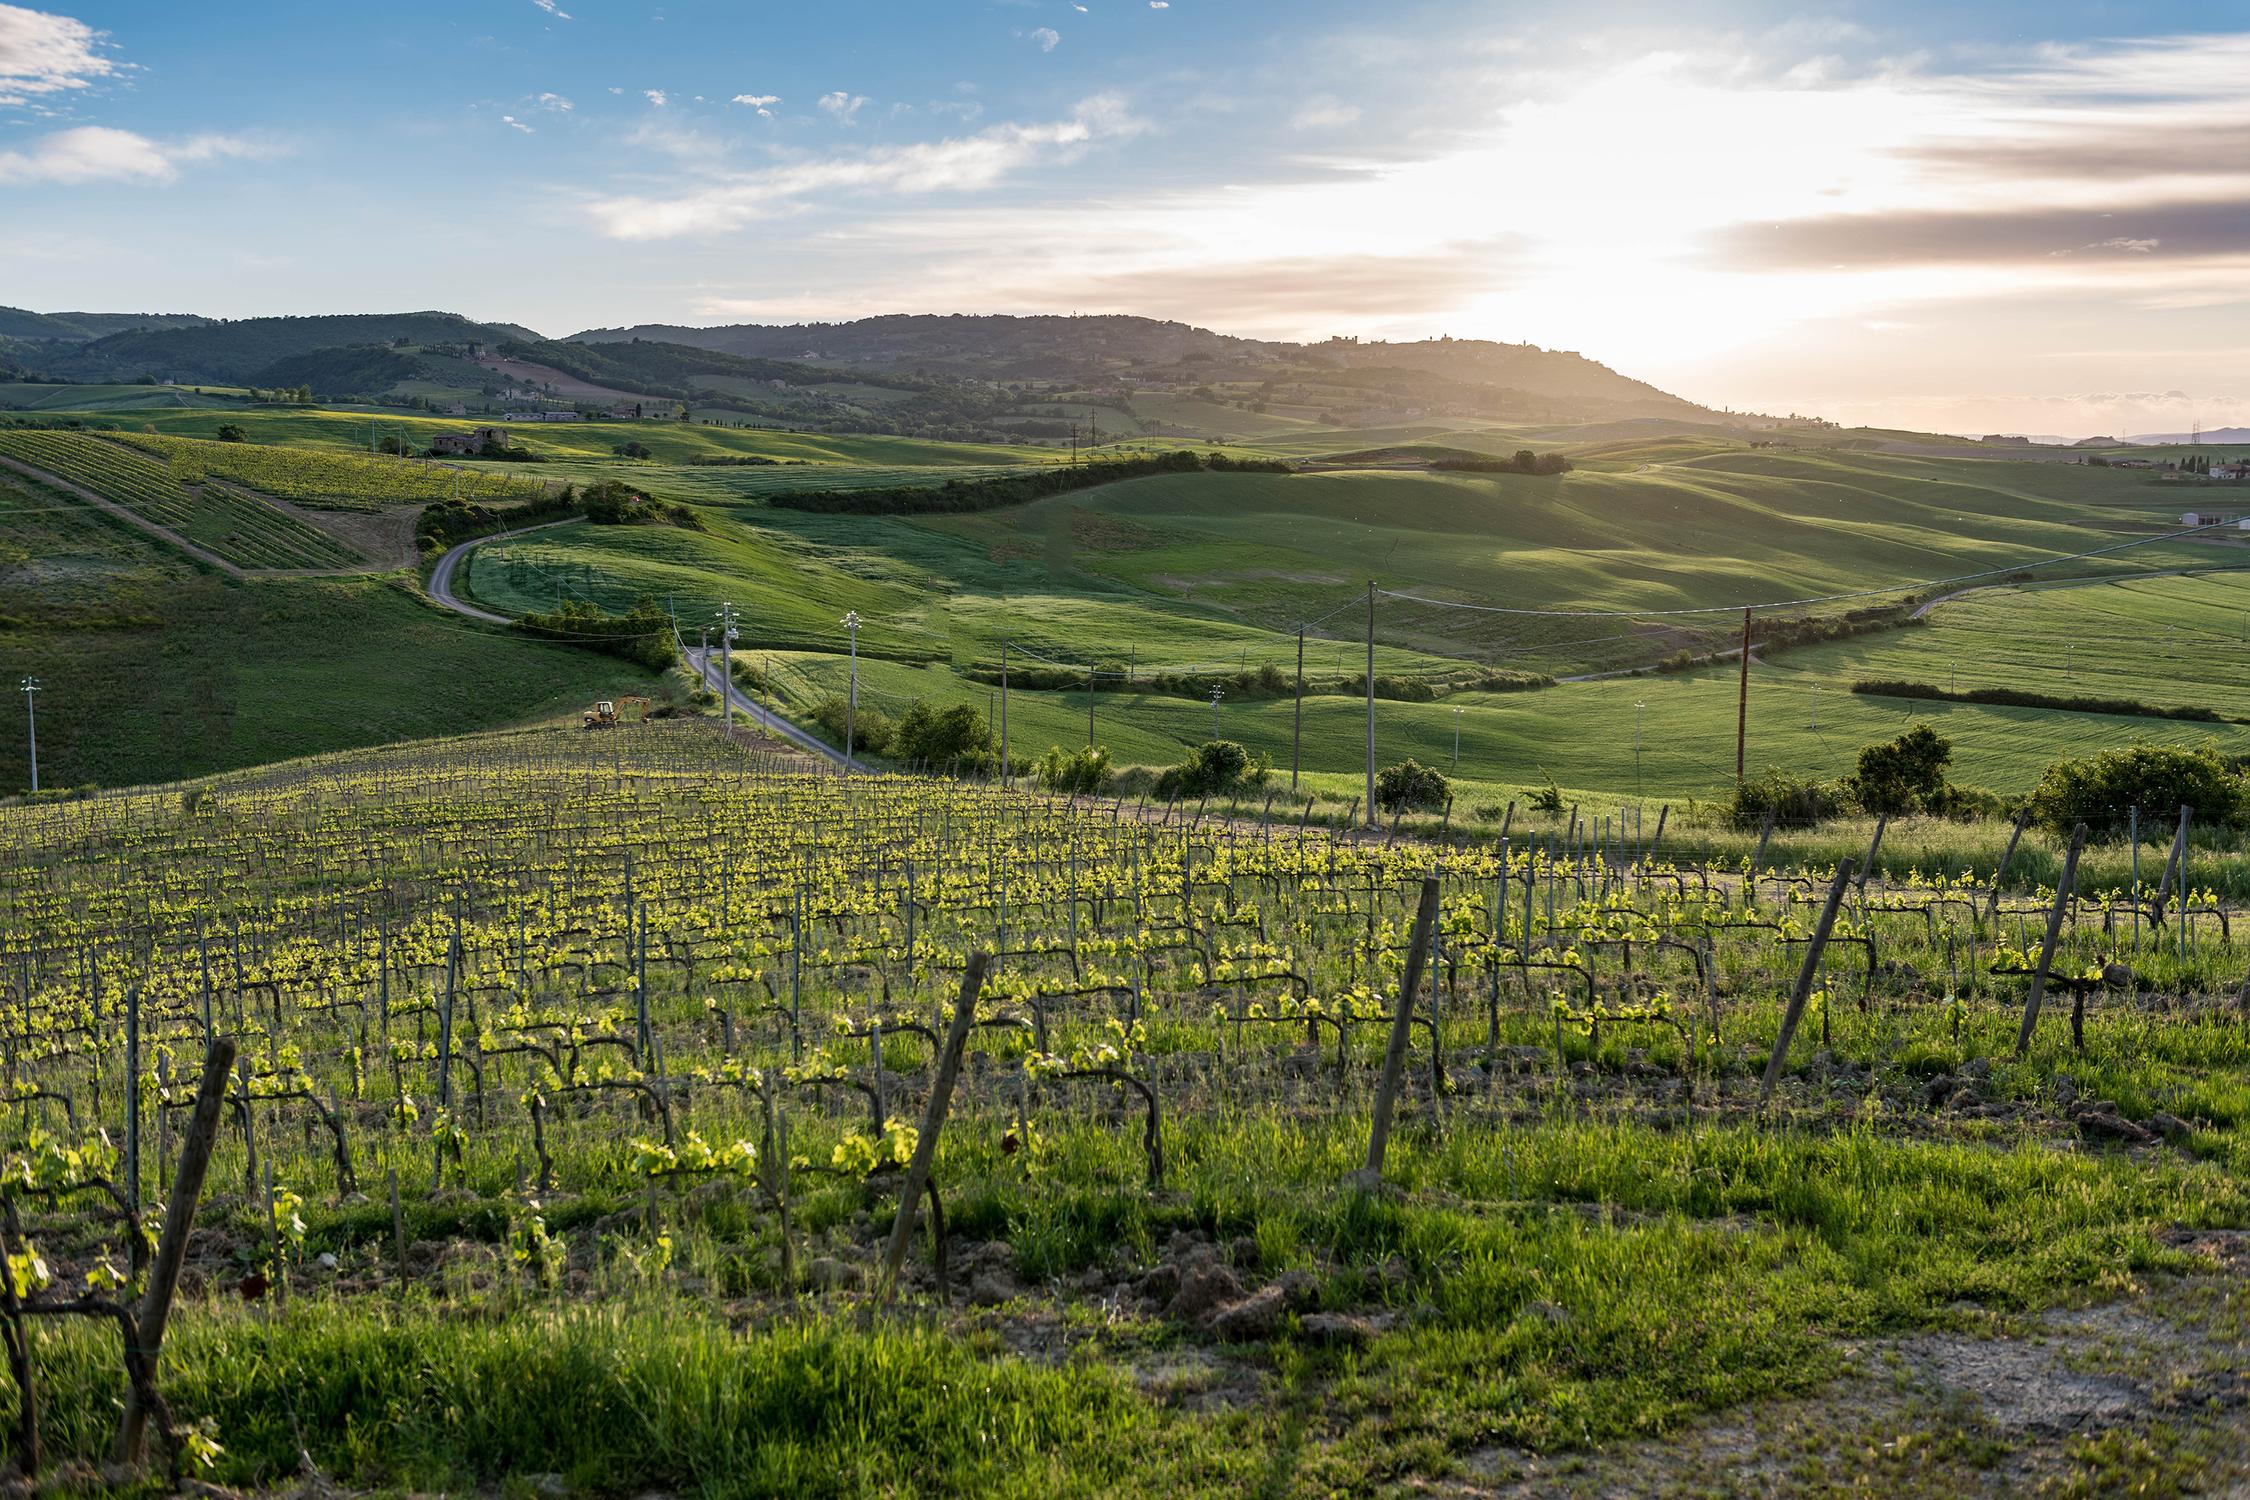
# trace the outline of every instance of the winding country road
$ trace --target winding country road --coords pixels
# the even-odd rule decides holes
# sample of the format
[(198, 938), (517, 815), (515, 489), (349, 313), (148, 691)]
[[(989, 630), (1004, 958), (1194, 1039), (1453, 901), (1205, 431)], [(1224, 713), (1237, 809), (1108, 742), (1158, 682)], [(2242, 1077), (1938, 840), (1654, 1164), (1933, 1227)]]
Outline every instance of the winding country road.
[[(426, 587), (431, 599), (443, 607), (480, 622), (506, 625), (510, 618), (462, 601), (452, 586), (458, 568), (472, 550), (481, 545), (565, 525), (577, 524), (581, 518), (568, 518), (470, 539), (447, 550), (432, 568)], [(848, 765), (844, 753), (756, 702), (729, 682), (722, 686), (730, 706), (770, 734), (838, 766), (863, 772), (867, 767), (855, 761)], [(689, 647), (681, 643), (682, 654), (704, 684), (715, 692), (721, 691), (723, 670), (717, 653)]]

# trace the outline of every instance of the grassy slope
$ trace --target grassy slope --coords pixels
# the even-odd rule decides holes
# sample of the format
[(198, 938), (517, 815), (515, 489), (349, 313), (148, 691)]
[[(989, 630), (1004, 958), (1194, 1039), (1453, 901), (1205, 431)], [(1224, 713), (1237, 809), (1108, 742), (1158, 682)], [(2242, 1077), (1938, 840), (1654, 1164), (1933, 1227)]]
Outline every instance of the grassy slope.
[[(48, 786), (159, 781), (320, 751), (510, 722), (566, 711), (594, 697), (646, 684), (646, 675), (609, 658), (525, 641), (438, 611), (396, 578), (235, 583), (202, 571), (157, 542), (93, 509), (0, 477), (0, 671), (11, 684), (23, 674), (37, 674), (42, 783)], [(27, 782), (27, 725), (20, 711), (0, 716), (0, 785), (12, 790)]]
[[(558, 458), (608, 458), (616, 445), (639, 441), (663, 461), (688, 462), (702, 456), (755, 455), (779, 459), (904, 465), (983, 464), (1053, 461), (1054, 450), (1003, 445), (940, 443), (911, 438), (836, 435), (642, 421), (508, 424), (511, 435), (535, 453)], [(257, 442), (299, 442), (346, 450), (366, 452), (370, 417), (351, 413), (314, 410), (229, 412), (222, 420), (240, 423)], [(431, 417), (383, 413), (373, 417), (378, 437), (404, 428), (410, 441), (425, 446), (432, 435), (492, 423), (491, 417)], [(211, 437), (221, 417), (208, 411), (132, 413), (161, 433)]]

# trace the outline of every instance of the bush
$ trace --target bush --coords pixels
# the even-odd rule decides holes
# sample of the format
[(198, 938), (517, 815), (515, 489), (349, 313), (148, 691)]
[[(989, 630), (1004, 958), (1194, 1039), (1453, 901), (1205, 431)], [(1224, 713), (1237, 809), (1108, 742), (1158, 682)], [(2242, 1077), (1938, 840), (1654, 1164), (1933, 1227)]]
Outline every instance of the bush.
[(588, 485), (583, 496), (583, 508), (588, 521), (596, 525), (625, 525), (668, 524), (697, 532), (705, 529), (702, 519), (689, 507), (678, 503), (660, 501), (614, 478)]
[(1254, 760), (1243, 746), (1233, 741), (1215, 740), (1204, 743), (1190, 759), (1163, 772), (1156, 781), (1155, 792), (1162, 799), (1199, 797), (1261, 784), (1270, 771), (1264, 760)]
[(2090, 757), (2059, 760), (2048, 767), (2029, 799), (2034, 819), (2049, 830), (2064, 834), (2081, 821), (2096, 835), (2115, 834), (2128, 828), (2132, 808), (2140, 808), (2144, 824), (2172, 819), (2181, 805), (2193, 806), (2198, 821), (2223, 824), (2239, 818), (2244, 804), (2244, 784), (2209, 743), (2197, 749), (2140, 743), (2125, 748), (2106, 750)]
[(1560, 814), (1564, 808), (1563, 794), (1550, 773), (1543, 773), (1545, 778), (1543, 786), (1527, 790), (1526, 799), (1531, 809), (1544, 814)]
[(1446, 806), (1451, 800), (1450, 785), (1446, 775), (1410, 759), (1382, 768), (1377, 773), (1377, 803), (1384, 811), (1435, 810)]
[(1951, 807), (1951, 793), (1944, 774), (1951, 757), (1951, 744), (1926, 723), (1917, 723), (1904, 734), (1887, 743), (1865, 746), (1859, 752), (1856, 772), (1847, 783), (1853, 798), (1869, 813), (1894, 817), (1921, 811), (1943, 814)]
[(511, 628), (541, 639), (577, 645), (627, 660), (659, 673), (669, 669), (675, 658), (671, 616), (644, 597), (625, 613), (613, 615), (594, 604), (577, 600), (566, 601), (555, 612), (526, 614), (513, 622)]
[(833, 746), (843, 749), (850, 740), (852, 755), (882, 755), (889, 752), (895, 727), (890, 716), (863, 703), (854, 712), (846, 695), (830, 695), (819, 702), (810, 713), (812, 719)]
[(1051, 747), (1036, 769), (1040, 783), (1050, 791), (1091, 795), (1101, 793), (1114, 778), (1109, 752), (1102, 747), (1087, 747), (1067, 756), (1057, 747)]
[(1770, 767), (1762, 777), (1747, 779), (1736, 788), (1730, 810), (1730, 821), (1737, 829), (1758, 829), (1770, 813), (1777, 828), (1809, 828), (1843, 813), (1847, 801), (1841, 788), (1814, 778), (1795, 778)]
[(970, 704), (957, 704), (939, 711), (919, 698), (912, 703), (891, 734), (888, 753), (896, 759), (933, 769), (955, 766), (976, 769), (990, 761), (994, 739), (984, 714)]
[(243, 443), (248, 441), (248, 432), (240, 424), (226, 423), (218, 427), (216, 437), (219, 442)]

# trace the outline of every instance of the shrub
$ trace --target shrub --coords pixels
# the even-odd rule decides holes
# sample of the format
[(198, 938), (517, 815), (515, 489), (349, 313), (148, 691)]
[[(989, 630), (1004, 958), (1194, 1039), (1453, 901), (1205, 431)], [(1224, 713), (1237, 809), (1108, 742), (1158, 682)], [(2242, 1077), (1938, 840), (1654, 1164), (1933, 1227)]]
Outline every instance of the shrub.
[(1085, 747), (1067, 756), (1057, 747), (1051, 747), (1036, 770), (1042, 785), (1052, 791), (1089, 795), (1101, 793), (1114, 778), (1109, 752), (1102, 747)]
[(2200, 821), (2222, 823), (2236, 820), (2244, 805), (2244, 784), (2209, 743), (2197, 749), (2140, 743), (2087, 757), (2062, 759), (2049, 766), (2029, 798), (2033, 816), (2045, 828), (2060, 833), (2083, 821), (2095, 834), (2113, 834), (2127, 828), (2132, 808), (2140, 808), (2145, 821), (2173, 817), (2181, 805), (2192, 806)]
[(1838, 816), (1845, 808), (1845, 797), (1838, 786), (1812, 778), (1795, 778), (1770, 767), (1762, 777), (1747, 779), (1736, 788), (1730, 810), (1730, 822), (1738, 829), (1760, 828), (1770, 812), (1777, 828), (1806, 828)]
[(854, 712), (846, 695), (831, 695), (818, 702), (810, 716), (831, 743), (840, 748), (850, 741), (853, 755), (889, 753), (894, 727), (890, 716), (864, 703)]
[(1893, 741), (1863, 747), (1858, 756), (1856, 772), (1847, 783), (1852, 796), (1867, 812), (1890, 817), (1921, 811), (1944, 813), (1952, 803), (1944, 771), (1951, 758), (1951, 744), (1927, 723), (1917, 723)]
[(1551, 775), (1542, 771), (1545, 778), (1543, 786), (1527, 790), (1526, 799), (1531, 809), (1544, 814), (1560, 814), (1564, 807), (1563, 794)]
[(1157, 779), (1155, 793), (1166, 799), (1204, 796), (1263, 783), (1270, 769), (1262, 759), (1254, 760), (1242, 745), (1232, 741), (1215, 740), (1204, 743), (1188, 760), (1163, 772)]
[(644, 597), (625, 613), (613, 615), (594, 604), (577, 600), (566, 601), (555, 612), (526, 614), (513, 622), (512, 629), (543, 639), (577, 645), (627, 660), (659, 673), (670, 668), (675, 658), (671, 616)]
[(891, 734), (888, 753), (894, 758), (933, 769), (957, 765), (974, 769), (983, 765), (992, 757), (993, 737), (985, 715), (971, 704), (958, 704), (939, 710), (919, 698), (912, 703)]
[(1447, 776), (1410, 758), (1403, 762), (1382, 768), (1377, 773), (1377, 803), (1384, 811), (1433, 810), (1446, 806), (1452, 797)]

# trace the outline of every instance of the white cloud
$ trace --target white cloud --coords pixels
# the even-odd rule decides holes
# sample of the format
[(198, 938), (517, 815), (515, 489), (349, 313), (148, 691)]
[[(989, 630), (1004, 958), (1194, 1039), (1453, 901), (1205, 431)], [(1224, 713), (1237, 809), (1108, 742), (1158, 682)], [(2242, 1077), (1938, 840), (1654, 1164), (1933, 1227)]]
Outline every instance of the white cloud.
[(535, 133), (534, 128), (519, 120), (513, 114), (504, 114), (501, 118), (504, 123), (516, 130), (523, 133)]
[(643, 91), (644, 97), (654, 106), (662, 108), (668, 104), (668, 94), (662, 89), (648, 89)]
[(894, 194), (962, 193), (993, 187), (1011, 175), (1041, 162), (1071, 160), (1095, 141), (1125, 139), (1147, 128), (1114, 95), (1095, 95), (1081, 102), (1069, 118), (1040, 124), (996, 126), (970, 136), (821, 157), (808, 157), (764, 169), (726, 174), (715, 181), (667, 196), (627, 196), (596, 200), (589, 209), (602, 231), (615, 239), (646, 240), (725, 231), (756, 219), (801, 208), (805, 200), (872, 191)]
[(90, 87), (95, 80), (114, 75), (119, 66), (97, 50), (104, 34), (73, 18), (0, 3), (0, 105), (21, 106), (40, 96)]
[(534, 96), (533, 103), (537, 108), (559, 112), (571, 112), (574, 108), (573, 100), (553, 92), (542, 92)]
[(1029, 35), (1043, 52), (1052, 52), (1062, 40), (1060, 34), (1053, 28), (1042, 26), (1033, 30)]
[(1169, 0), (1148, 0), (1149, 8), (1153, 10), (1164, 10), (1169, 8)]
[(832, 91), (818, 99), (819, 107), (834, 116), (842, 123), (848, 125), (853, 124), (858, 111), (870, 101), (864, 96), (852, 95), (842, 91)]
[(180, 166), (222, 159), (259, 157), (274, 154), (268, 147), (237, 137), (209, 134), (163, 143), (122, 129), (88, 126), (53, 132), (33, 142), (26, 150), (0, 150), (0, 185), (60, 184), (71, 185), (107, 181), (161, 183), (175, 180)]
[(766, 95), (738, 94), (731, 99), (733, 103), (751, 108), (760, 118), (773, 118), (773, 107), (781, 102), (780, 96)]
[(560, 20), (567, 21), (573, 19), (569, 13), (560, 9), (556, 0), (532, 0), (533, 4), (546, 13)]
[(1362, 115), (1359, 105), (1346, 102), (1331, 95), (1322, 94), (1309, 97), (1292, 116), (1291, 125), (1296, 130), (1308, 130), (1337, 128), (1357, 122)]

